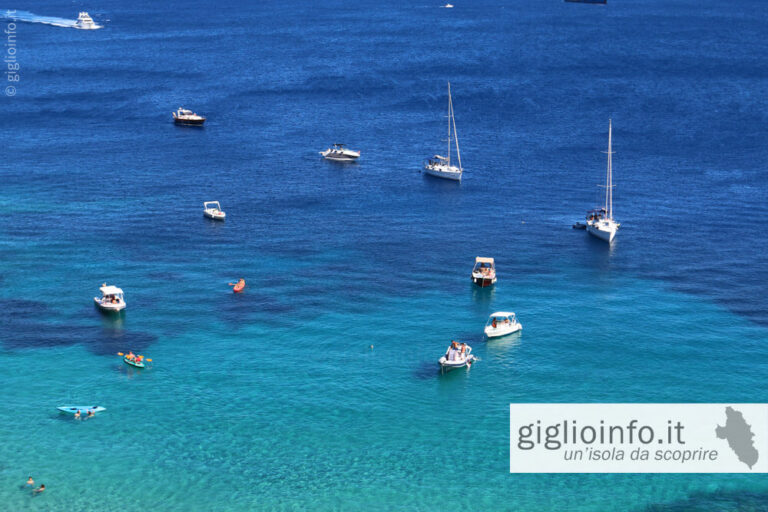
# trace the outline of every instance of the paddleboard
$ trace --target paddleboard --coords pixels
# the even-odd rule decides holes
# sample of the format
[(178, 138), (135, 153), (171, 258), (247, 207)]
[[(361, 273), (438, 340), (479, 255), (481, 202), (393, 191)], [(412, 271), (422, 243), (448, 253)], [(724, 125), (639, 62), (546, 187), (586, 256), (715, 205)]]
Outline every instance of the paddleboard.
[(94, 412), (99, 412), (106, 411), (106, 408), (99, 406), (61, 406), (56, 408), (62, 412), (74, 415), (79, 409), (81, 414), (82, 415), (86, 415), (89, 410)]

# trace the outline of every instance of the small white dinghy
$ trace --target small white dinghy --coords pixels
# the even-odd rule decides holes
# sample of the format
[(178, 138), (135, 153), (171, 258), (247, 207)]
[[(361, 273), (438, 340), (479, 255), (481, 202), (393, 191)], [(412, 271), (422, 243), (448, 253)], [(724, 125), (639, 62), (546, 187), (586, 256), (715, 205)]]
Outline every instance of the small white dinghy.
[(100, 289), (103, 297), (94, 297), (94, 301), (99, 308), (105, 311), (112, 312), (118, 312), (122, 310), (127, 306), (124, 297), (123, 290), (115, 286), (108, 285), (104, 282)]
[(494, 338), (508, 335), (522, 330), (522, 326), (517, 320), (514, 312), (494, 312), (489, 318), (484, 330), (485, 334), (488, 338)]
[(204, 203), (204, 216), (211, 219), (216, 220), (223, 220), (226, 218), (226, 214), (221, 209), (220, 203), (217, 201), (209, 201)]
[(465, 343), (459, 343), (453, 340), (451, 345), (443, 356), (438, 361), (442, 371), (449, 371), (453, 369), (466, 367), (468, 370), (473, 363), (477, 360), (475, 356), (471, 354), (472, 348)]

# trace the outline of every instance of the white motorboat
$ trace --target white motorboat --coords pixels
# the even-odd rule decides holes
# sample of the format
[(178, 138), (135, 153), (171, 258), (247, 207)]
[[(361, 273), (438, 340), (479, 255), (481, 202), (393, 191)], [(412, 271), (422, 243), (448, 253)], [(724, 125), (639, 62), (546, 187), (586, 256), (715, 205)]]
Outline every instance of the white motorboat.
[(360, 151), (356, 151), (346, 148), (344, 144), (336, 143), (331, 146), (331, 147), (320, 153), (325, 159), (337, 161), (343, 161), (347, 162), (356, 160), (360, 157), (361, 153)]
[(447, 8), (452, 8), (455, 6), (449, 3), (448, 3), (443, 6), (440, 7)]
[(225, 212), (221, 210), (220, 202), (216, 201), (208, 201), (204, 203), (204, 216), (211, 219), (216, 220), (225, 220), (226, 216)]
[(105, 282), (100, 288), (103, 297), (94, 297), (94, 301), (99, 308), (105, 311), (112, 312), (118, 312), (126, 308), (126, 303), (124, 297), (123, 290), (115, 286), (108, 286)]
[(497, 281), (494, 258), (476, 257), (475, 263), (471, 275), (472, 280), (474, 284), (480, 287), (486, 287), (494, 285)]
[(469, 369), (473, 363), (478, 359), (475, 356), (471, 354), (472, 348), (468, 345), (464, 343), (459, 344), (458, 342), (453, 341), (446, 352), (438, 361), (439, 365), (443, 371), (447, 371), (458, 368), (465, 368)]
[(94, 22), (87, 12), (79, 12), (78, 18), (75, 22), (75, 28), (86, 30), (90, 30), (102, 28), (102, 27)]
[(605, 207), (589, 211), (586, 218), (586, 228), (587, 232), (596, 237), (609, 243), (612, 243), (619, 228), (620, 224), (613, 219), (613, 195), (612, 168), (612, 123), (609, 119), (609, 135), (607, 157)]
[(174, 120), (176, 124), (186, 125), (199, 126), (203, 125), (206, 120), (206, 118), (197, 114), (190, 110), (179, 107), (176, 112), (172, 113)]
[(517, 320), (514, 312), (494, 312), (489, 318), (484, 330), (486, 337), (491, 338), (505, 336), (522, 330), (522, 326)]
[[(461, 181), (463, 170), (461, 160), (458, 140), (456, 132), (454, 113), (450, 85), (448, 81), (448, 128), (447, 151), (447, 156), (436, 155), (432, 158), (427, 160), (424, 165), (424, 172), (435, 177), (457, 181)], [(451, 144), (455, 140), (456, 155), (459, 166), (451, 165)]]

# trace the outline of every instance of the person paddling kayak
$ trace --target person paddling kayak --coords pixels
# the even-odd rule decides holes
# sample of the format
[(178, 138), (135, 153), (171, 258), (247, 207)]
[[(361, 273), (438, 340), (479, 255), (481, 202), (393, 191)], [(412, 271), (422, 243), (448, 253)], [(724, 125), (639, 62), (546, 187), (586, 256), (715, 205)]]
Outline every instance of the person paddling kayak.
[(233, 286), (233, 293), (237, 293), (241, 292), (244, 288), (246, 283), (244, 278), (240, 278), (238, 282), (236, 283), (228, 283), (229, 286)]

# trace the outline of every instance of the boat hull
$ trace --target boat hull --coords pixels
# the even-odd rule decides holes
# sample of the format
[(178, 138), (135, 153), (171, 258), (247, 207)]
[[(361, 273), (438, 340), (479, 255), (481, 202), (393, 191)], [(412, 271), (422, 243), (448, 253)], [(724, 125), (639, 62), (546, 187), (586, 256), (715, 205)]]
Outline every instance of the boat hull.
[(444, 356), (439, 359), (438, 363), (442, 371), (449, 371), (451, 370), (470, 367), (476, 360), (474, 356), (470, 356), (466, 359), (461, 360), (457, 361), (449, 361)]
[(197, 126), (202, 126), (205, 122), (205, 118), (197, 120), (195, 119), (189, 120), (191, 119), (184, 119), (174, 118), (174, 123), (178, 125)]
[(85, 414), (89, 411), (93, 411), (94, 413), (106, 411), (106, 408), (101, 406), (62, 406), (56, 408), (61, 412), (74, 415), (78, 410), (81, 412), (81, 415)]
[(123, 310), (126, 306), (125, 302), (121, 302), (116, 304), (110, 303), (102, 303), (100, 299), (94, 296), (94, 301), (97, 307), (101, 310), (107, 312), (119, 312)]
[(521, 324), (517, 323), (515, 324), (511, 324), (508, 326), (504, 325), (500, 325), (495, 328), (491, 326), (486, 327), (484, 332), (487, 338), (496, 338), (506, 336), (518, 332), (522, 330)]
[(131, 366), (138, 368), (145, 368), (145, 363), (133, 361), (125, 357), (123, 359), (125, 363)]
[(214, 220), (221, 221), (225, 220), (226, 216), (227, 215), (223, 212), (219, 213), (221, 214), (216, 214), (205, 211), (204, 214), (205, 217)]
[(478, 277), (472, 276), (472, 280), (475, 285), (482, 288), (487, 287), (493, 286), (497, 281), (496, 277), (491, 278), (485, 277)]
[(462, 173), (460, 172), (448, 171), (429, 167), (425, 167), (424, 172), (429, 175), (434, 177), (461, 182)]
[(606, 242), (610, 243), (614, 240), (617, 230), (615, 229), (601, 229), (600, 227), (593, 225), (587, 225), (586, 229), (589, 234)]

